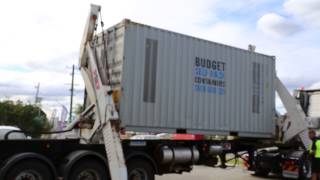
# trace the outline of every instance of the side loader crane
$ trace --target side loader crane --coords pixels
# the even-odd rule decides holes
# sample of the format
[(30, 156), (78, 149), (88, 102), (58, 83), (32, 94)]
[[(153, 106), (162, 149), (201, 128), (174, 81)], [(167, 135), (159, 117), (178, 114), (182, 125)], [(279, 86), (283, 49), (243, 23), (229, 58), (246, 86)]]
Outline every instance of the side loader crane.
[[(249, 155), (248, 162), (250, 169), (261, 175), (266, 175), (270, 172), (278, 173), (284, 177), (295, 179), (300, 178), (307, 178), (310, 171), (308, 162), (304, 157), (305, 151), (311, 142), (307, 136), (308, 124), (316, 128), (317, 123), (306, 122), (306, 115), (298, 101), (291, 95), (277, 76), (274, 81), (276, 89), (287, 111), (287, 117), (283, 123), (278, 123), (281, 134), (280, 142), (274, 139), (237, 137), (233, 139), (209, 139), (196, 137), (191, 134), (184, 134), (182, 139), (128, 139), (120, 138), (120, 124), (118, 108), (113, 97), (116, 93), (112, 87), (108, 68), (106, 46), (102, 54), (97, 55), (96, 43), (107, 44), (108, 38), (104, 37), (106, 30), (97, 35), (96, 31), (101, 7), (92, 4), (85, 27), (81, 43), (79, 61), (80, 70), (85, 83), (85, 94), (86, 108), (81, 114), (80, 118), (66, 129), (60, 132), (43, 132), (47, 134), (60, 133), (62, 138), (40, 139), (12, 139), (12, 133), (29, 133), (22, 130), (13, 130), (5, 133), (0, 139), (0, 180), (55, 180), (59, 179), (68, 180), (78, 180), (87, 179), (92, 180), (101, 179), (124, 180), (154, 180), (155, 176), (164, 174), (190, 172), (194, 165), (217, 166), (219, 155), (225, 166), (227, 153), (232, 153), (239, 157), (242, 152), (247, 151)], [(78, 132), (71, 139), (61, 133), (70, 131)], [(264, 150), (269, 146), (276, 147), (276, 150)]]
[(92, 141), (94, 135), (99, 132), (103, 134), (103, 142), (105, 146), (110, 172), (111, 178), (117, 180), (127, 180), (127, 172), (119, 134), (119, 118), (113, 100), (109, 81), (106, 76), (102, 76), (101, 68), (99, 70), (99, 62), (96, 58), (93, 50), (91, 46), (91, 40), (93, 39), (98, 17), (101, 7), (95, 5), (91, 5), (91, 10), (88, 17), (80, 47), (80, 60), (79, 62), (81, 73), (85, 83), (86, 91), (91, 102), (93, 102), (94, 108), (88, 107), (95, 112), (95, 121), (91, 131), (86, 138), (88, 142)]

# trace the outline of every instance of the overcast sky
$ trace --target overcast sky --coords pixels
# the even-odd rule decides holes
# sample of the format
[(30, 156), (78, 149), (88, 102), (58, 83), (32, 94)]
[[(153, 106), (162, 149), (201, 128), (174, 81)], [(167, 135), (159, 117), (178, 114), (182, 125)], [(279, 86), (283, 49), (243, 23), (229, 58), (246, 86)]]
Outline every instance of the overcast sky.
[[(1, 2), (0, 11), (0, 20), (1, 24), (0, 35), (0, 98), (20, 99), (33, 102), (37, 83), (40, 82), (40, 96), (44, 98), (43, 105), (47, 112), (63, 104), (69, 105), (69, 89), (71, 66), (78, 63), (78, 55), (80, 42), (90, 3), (100, 4), (102, 8), (102, 17), (106, 27), (113, 25), (125, 18), (150, 25), (246, 49), (249, 44), (255, 44), (258, 52), (277, 56), (277, 71), (278, 75), (290, 89), (302, 87), (307, 88), (320, 88), (320, 0), (106, 0), (98, 1), (76, 0), (11, 0)], [(79, 72), (76, 72), (76, 103), (82, 103), (83, 82)]]

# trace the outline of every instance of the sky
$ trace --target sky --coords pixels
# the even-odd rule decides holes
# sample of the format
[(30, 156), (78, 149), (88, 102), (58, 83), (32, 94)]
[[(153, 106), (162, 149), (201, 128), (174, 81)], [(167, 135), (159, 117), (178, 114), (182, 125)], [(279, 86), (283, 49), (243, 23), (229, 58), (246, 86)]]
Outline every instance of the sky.
[[(277, 73), (280, 78), (290, 90), (303, 87), (307, 89), (312, 88), (320, 88), (320, 5), (320, 0), (115, 0), (90, 1), (86, 0), (11, 0), (2, 2), (0, 8), (0, 21), (2, 25), (0, 31), (0, 82), (0, 99), (19, 99), (33, 104), (36, 91), (35, 86), (40, 82), (40, 91), (39, 96), (43, 98), (42, 106), (49, 116), (54, 109), (58, 109), (63, 105), (69, 106), (70, 96), (71, 68), (72, 64), (78, 65), (79, 47), (85, 23), (91, 3), (102, 5), (102, 19), (106, 27), (112, 26), (125, 18), (138, 22), (225, 44), (247, 49), (248, 44), (256, 45), (256, 51), (265, 54), (276, 56), (276, 65)], [(80, 73), (76, 70), (75, 77), (75, 104), (82, 104), (84, 84)], [(277, 107), (281, 107), (281, 103), (277, 102)]]

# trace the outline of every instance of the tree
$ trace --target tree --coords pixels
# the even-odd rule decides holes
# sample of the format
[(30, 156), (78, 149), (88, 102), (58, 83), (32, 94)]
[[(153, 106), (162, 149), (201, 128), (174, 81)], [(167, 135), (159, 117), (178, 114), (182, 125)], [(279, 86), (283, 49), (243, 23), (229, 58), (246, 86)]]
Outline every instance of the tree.
[(83, 105), (79, 104), (77, 104), (75, 110), (76, 115), (78, 115), (78, 116), (82, 113), (84, 109)]
[(0, 125), (6, 125), (19, 127), (21, 129), (27, 132), (30, 132), (31, 137), (40, 137), (40, 132), (46, 131), (50, 130), (52, 125), (49, 122), (46, 116), (46, 115), (40, 108), (33, 105), (26, 105), (21, 102), (23, 101), (16, 101), (16, 102), (8, 100), (7, 100), (0, 102)]

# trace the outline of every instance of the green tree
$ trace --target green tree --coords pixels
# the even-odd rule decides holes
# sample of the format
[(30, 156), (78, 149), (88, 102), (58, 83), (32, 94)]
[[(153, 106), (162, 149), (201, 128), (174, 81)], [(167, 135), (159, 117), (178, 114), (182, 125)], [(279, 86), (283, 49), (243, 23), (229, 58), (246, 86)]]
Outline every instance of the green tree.
[(40, 137), (40, 132), (46, 131), (50, 130), (52, 125), (49, 122), (47, 118), (45, 113), (38, 107), (33, 105), (26, 105), (21, 102), (23, 101), (16, 101), (16, 102), (8, 100), (7, 100), (0, 102), (0, 125), (6, 125), (19, 127), (21, 129), (27, 132), (30, 132), (31, 137)]
[(82, 113), (84, 109), (83, 105), (79, 104), (77, 104), (75, 110), (76, 115), (78, 116)]

